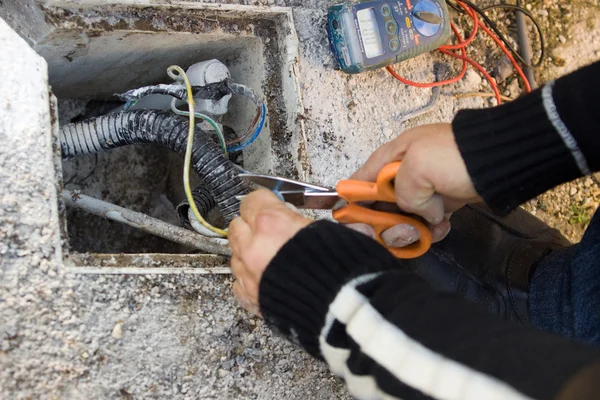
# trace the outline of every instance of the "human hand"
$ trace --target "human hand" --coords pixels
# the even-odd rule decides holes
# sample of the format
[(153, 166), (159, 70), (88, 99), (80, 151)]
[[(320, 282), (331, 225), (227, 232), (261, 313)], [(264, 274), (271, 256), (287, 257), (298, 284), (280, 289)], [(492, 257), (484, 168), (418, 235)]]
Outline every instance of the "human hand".
[(242, 201), (240, 211), (241, 216), (233, 220), (229, 226), (228, 236), (232, 252), (231, 266), (232, 272), (236, 280), (233, 286), (233, 293), (243, 307), (253, 314), (260, 315), (259, 298), (258, 300), (260, 282), (263, 274), (268, 265), (285, 243), (295, 236), (297, 232), (308, 225), (313, 221), (304, 217), (288, 208), (278, 197), (268, 190), (261, 189), (251, 193)]
[[(396, 203), (404, 211), (423, 217), (430, 224), (434, 243), (446, 237), (450, 230), (449, 216), (468, 202), (473, 202), (479, 199), (455, 140), (450, 124), (433, 124), (413, 128), (403, 133), (396, 139), (385, 144), (375, 151), (363, 166), (352, 175), (351, 179), (375, 181), (380, 170), (386, 165), (392, 162), (402, 160), (402, 164), (395, 180)], [(419, 232), (410, 225), (398, 225), (382, 233), (382, 238), (389, 247), (403, 247), (419, 240)], [(362, 224), (352, 224), (352, 228), (373, 237), (374, 233), (370, 226)]]

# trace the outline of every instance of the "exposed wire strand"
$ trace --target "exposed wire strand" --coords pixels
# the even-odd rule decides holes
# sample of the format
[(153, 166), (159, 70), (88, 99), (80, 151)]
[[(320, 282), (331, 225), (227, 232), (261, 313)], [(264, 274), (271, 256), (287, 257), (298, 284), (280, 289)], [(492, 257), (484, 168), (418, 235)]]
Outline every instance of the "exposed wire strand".
[[(215, 131), (217, 135), (223, 151), (225, 156), (228, 157), (228, 151), (227, 146), (224, 135), (221, 129), (218, 125), (212, 118), (207, 115), (203, 114), (204, 113), (195, 112), (195, 117), (203, 120), (207, 122), (212, 126)], [(171, 102), (171, 109), (175, 114), (183, 116), (189, 116), (189, 112), (180, 110), (176, 107), (177, 98), (173, 98)]]
[(183, 180), (185, 193), (190, 207), (193, 211), (196, 218), (204, 227), (222, 236), (227, 237), (227, 231), (213, 226), (204, 220), (197, 207), (193, 198), (190, 182), (190, 176), (192, 152), (195, 135), (195, 105), (194, 103), (192, 87), (185, 71), (179, 66), (174, 65), (169, 67), (167, 71), (170, 77), (177, 81), (183, 80), (185, 84), (187, 92), (187, 100), (189, 108), (189, 130), (185, 155), (184, 164)]

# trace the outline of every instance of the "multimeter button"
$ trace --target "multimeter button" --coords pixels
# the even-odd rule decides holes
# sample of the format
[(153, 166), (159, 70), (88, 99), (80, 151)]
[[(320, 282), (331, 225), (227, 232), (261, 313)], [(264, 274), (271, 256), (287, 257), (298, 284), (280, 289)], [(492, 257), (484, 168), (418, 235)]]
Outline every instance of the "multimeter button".
[(389, 43), (389, 47), (391, 51), (395, 52), (399, 50), (400, 46), (398, 39), (392, 39)]
[(398, 29), (398, 26), (395, 21), (388, 21), (386, 24), (386, 30), (389, 34), (393, 34), (397, 33)]
[(391, 11), (390, 7), (386, 4), (381, 7), (381, 13), (386, 17), (391, 15)]

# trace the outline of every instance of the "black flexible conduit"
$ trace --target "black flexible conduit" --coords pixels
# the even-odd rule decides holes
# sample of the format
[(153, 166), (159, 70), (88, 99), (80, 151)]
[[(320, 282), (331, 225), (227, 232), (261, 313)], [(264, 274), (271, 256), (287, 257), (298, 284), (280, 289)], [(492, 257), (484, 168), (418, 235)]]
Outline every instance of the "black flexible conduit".
[[(81, 122), (62, 126), (60, 130), (60, 138), (62, 157), (66, 159), (95, 153), (127, 145), (140, 143), (155, 144), (172, 150), (183, 156), (185, 152), (189, 126), (188, 120), (168, 112), (149, 110), (135, 110), (133, 111), (111, 114)], [(240, 202), (236, 197), (248, 194), (248, 189), (245, 183), (237, 176), (239, 172), (233, 164), (225, 158), (218, 144), (207, 135), (196, 134), (192, 155), (192, 166), (214, 198), (227, 224), (238, 215)]]
[[(208, 189), (201, 185), (192, 191), (192, 196), (200, 214), (206, 220), (209, 212), (216, 207), (216, 202)], [(182, 225), (188, 228), (192, 228), (188, 216), (190, 206), (187, 200), (183, 200), (176, 208), (176, 212), (179, 220)]]

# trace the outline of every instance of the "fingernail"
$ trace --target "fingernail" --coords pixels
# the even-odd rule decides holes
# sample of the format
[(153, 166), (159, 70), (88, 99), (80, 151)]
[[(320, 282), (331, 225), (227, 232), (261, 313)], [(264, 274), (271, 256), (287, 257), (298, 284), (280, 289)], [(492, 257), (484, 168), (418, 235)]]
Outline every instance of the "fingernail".
[(434, 226), (432, 230), (432, 236), (434, 239), (434, 241), (440, 241), (444, 239), (449, 233), (450, 231), (450, 227), (448, 226)]
[(405, 224), (401, 224), (393, 227), (389, 229), (382, 233), (382, 238), (384, 242), (387, 246), (394, 247), (403, 247), (411, 244), (415, 242), (419, 239), (419, 233), (417, 229), (411, 225)]
[(433, 216), (428, 217), (430, 218), (426, 218), (427, 222), (428, 222), (432, 225), (434, 225), (434, 226), (439, 224), (444, 220), (444, 216), (442, 215), (435, 215)]

